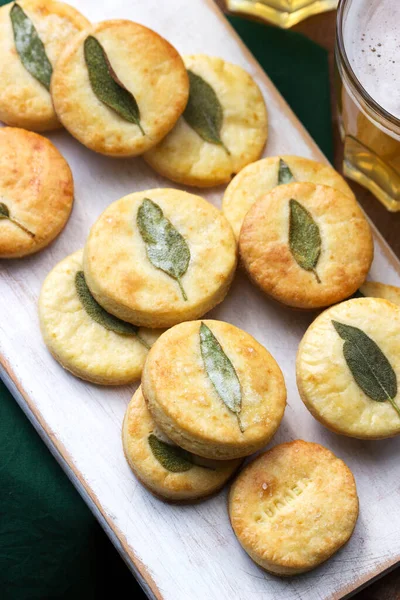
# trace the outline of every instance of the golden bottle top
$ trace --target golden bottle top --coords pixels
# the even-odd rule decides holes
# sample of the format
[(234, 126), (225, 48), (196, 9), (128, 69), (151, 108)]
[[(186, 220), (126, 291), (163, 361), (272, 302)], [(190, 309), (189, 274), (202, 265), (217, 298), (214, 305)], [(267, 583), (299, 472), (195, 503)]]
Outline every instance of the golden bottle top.
[(282, 28), (289, 28), (303, 20), (311, 16), (336, 8), (339, 0), (225, 0), (228, 9), (233, 13), (237, 13), (246, 14), (260, 18)]

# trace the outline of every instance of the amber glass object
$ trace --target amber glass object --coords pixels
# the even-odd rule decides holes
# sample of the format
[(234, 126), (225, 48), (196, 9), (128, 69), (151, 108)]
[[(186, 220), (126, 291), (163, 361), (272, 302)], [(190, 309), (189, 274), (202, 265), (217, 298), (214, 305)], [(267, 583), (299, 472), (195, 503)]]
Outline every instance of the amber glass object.
[[(336, 69), (335, 73), (340, 132), (344, 143), (344, 156), (343, 169), (345, 175), (369, 189), (384, 205), (390, 211), (400, 211), (400, 119), (381, 106), (385, 101), (385, 94), (393, 90), (395, 95), (398, 87), (394, 73), (397, 57), (388, 54), (390, 47), (386, 38), (391, 36), (377, 27), (377, 35), (373, 29), (370, 18), (368, 26), (358, 19), (368, 19), (367, 9), (372, 11), (384, 8), (382, 0), (340, 0), (337, 15), (337, 34), (335, 54)], [(355, 64), (363, 64), (356, 58), (362, 52), (369, 57), (366, 63), (368, 71), (364, 73), (360, 70), (357, 77), (355, 73)], [(394, 9), (398, 0), (385, 0), (385, 4)], [(393, 80), (391, 84), (390, 64), (392, 64)], [(383, 21), (383, 28), (388, 29), (388, 21)], [(360, 33), (353, 34), (360, 27)], [(376, 100), (380, 93), (380, 101)], [(369, 35), (370, 29), (374, 35)], [(369, 87), (371, 94), (365, 88)], [(383, 96), (381, 90), (385, 90)]]

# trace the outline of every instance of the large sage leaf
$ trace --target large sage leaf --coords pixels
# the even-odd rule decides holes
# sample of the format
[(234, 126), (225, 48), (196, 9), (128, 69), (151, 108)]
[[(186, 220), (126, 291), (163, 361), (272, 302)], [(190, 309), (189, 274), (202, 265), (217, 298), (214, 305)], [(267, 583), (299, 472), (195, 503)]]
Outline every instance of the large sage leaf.
[(286, 162), (282, 159), (280, 157), (279, 161), (278, 176), (278, 185), (280, 185), (290, 183), (295, 181), (295, 179), (289, 167)]
[(148, 441), (149, 445), (152, 452), (157, 461), (167, 470), (175, 473), (189, 471), (193, 466), (192, 454), (179, 447), (171, 445), (161, 440), (155, 434), (149, 434)]
[(240, 430), (243, 432), (243, 427), (240, 418), (242, 399), (241, 385), (234, 367), (232, 363), (224, 351), (221, 345), (208, 326), (201, 322), (199, 336), (200, 334), (200, 348), (205, 370), (218, 395), (230, 411), (234, 413), (237, 417)]
[(349, 368), (357, 384), (368, 397), (378, 402), (389, 401), (400, 416), (400, 409), (394, 401), (397, 394), (397, 377), (389, 361), (377, 344), (361, 329), (332, 320), (332, 323), (340, 337), (344, 340), (343, 351), (344, 357)]
[(182, 286), (181, 279), (186, 272), (188, 268), (191, 256), (189, 248), (184, 238), (175, 228), (168, 219), (164, 217), (162, 209), (150, 199), (145, 198), (138, 210), (137, 217), (137, 224), (141, 235), (145, 243), (147, 256), (153, 266), (163, 271), (176, 280), (180, 288), (184, 300), (187, 301), (187, 296)]
[(138, 335), (139, 327), (126, 322), (107, 312), (95, 299), (92, 295), (89, 288), (86, 283), (85, 276), (83, 271), (77, 271), (75, 278), (75, 285), (77, 294), (82, 305), (86, 312), (94, 321), (102, 326), (106, 329), (125, 336), (135, 336), (145, 347), (149, 349), (149, 345)]
[(312, 271), (314, 274), (318, 283), (322, 283), (316, 271), (316, 267), (321, 253), (321, 238), (318, 225), (316, 224), (311, 215), (298, 201), (291, 199), (289, 202), (290, 209), (289, 230), (289, 244), (292, 255), (300, 267), (307, 271)]
[(134, 96), (123, 84), (118, 78), (111, 65), (104, 49), (98, 40), (94, 36), (89, 36), (85, 39), (84, 46), (84, 54), (89, 76), (90, 83), (94, 93), (100, 101), (113, 110), (121, 117), (127, 121), (136, 124), (144, 136), (145, 134), (140, 121), (140, 113), (138, 105)]
[(188, 69), (189, 82), (190, 86), (188, 103), (183, 114), (184, 118), (190, 127), (205, 141), (217, 145), (222, 146), (229, 156), (230, 153), (222, 141), (220, 136), (223, 120), (223, 109), (214, 90), (203, 78)]
[(36, 30), (35, 26), (19, 5), (15, 3), (10, 12), (10, 17), (12, 25), (16, 50), (25, 69), (37, 80), (49, 90), (52, 73), (52, 66), (47, 56), (45, 48)]
[(31, 237), (34, 238), (35, 234), (28, 229), (16, 219), (11, 217), (10, 214), (8, 207), (4, 202), (0, 202), (0, 220), (7, 219), (26, 233)]

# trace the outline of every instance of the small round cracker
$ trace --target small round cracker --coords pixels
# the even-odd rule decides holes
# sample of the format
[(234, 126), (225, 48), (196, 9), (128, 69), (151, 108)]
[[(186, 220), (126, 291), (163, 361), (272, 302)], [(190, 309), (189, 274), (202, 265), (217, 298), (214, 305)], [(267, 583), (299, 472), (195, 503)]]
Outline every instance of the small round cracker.
[(280, 160), (284, 161), (291, 171), (295, 181), (327, 185), (354, 197), (353, 192), (341, 175), (328, 165), (302, 157), (282, 155), (284, 156), (267, 157), (251, 164), (239, 172), (228, 186), (224, 194), (222, 205), (222, 210), (231, 225), (237, 239), (239, 239), (241, 226), (247, 213), (255, 201), (278, 185), (278, 173)]
[(373, 281), (366, 281), (361, 285), (360, 290), (361, 294), (367, 297), (382, 298), (392, 302), (400, 306), (400, 287), (394, 286)]
[[(15, 47), (14, 35), (10, 15), (14, 2), (0, 8), (0, 78), (1, 82), (0, 93), (0, 120), (11, 126), (19, 127), (40, 132), (61, 127), (54, 110), (50, 94), (46, 87), (31, 75), (23, 65)], [(54, 68), (57, 61), (66, 43), (82, 30), (90, 25), (89, 21), (74, 8), (64, 3), (53, 0), (22, 0), (17, 3), (32, 22), (44, 46), (49, 60)]]
[[(128, 20), (111, 20), (94, 25), (75, 37), (62, 54), (52, 77), (51, 92), (58, 117), (71, 134), (87, 147), (99, 153), (118, 157), (135, 156), (144, 152), (159, 142), (173, 127), (186, 105), (189, 87), (187, 74), (182, 60), (176, 49), (157, 33), (143, 26)], [(118, 79), (133, 95), (139, 108), (141, 125), (144, 131), (144, 136), (137, 124), (127, 121), (101, 101), (92, 90), (84, 54), (84, 42), (88, 36), (94, 36), (101, 44)]]
[[(142, 374), (142, 389), (152, 415), (160, 429), (178, 445), (189, 451), (204, 457), (223, 460), (246, 456), (263, 447), (274, 435), (283, 417), (286, 403), (286, 390), (282, 372), (271, 354), (248, 333), (228, 323), (214, 320), (206, 320), (179, 324), (164, 333), (150, 351)], [(238, 415), (229, 408), (219, 395), (207, 373), (203, 360), (200, 343), (200, 328), (202, 322), (209, 328), (233, 366), (240, 384), (241, 394), (241, 407)]]
[[(400, 383), (400, 307), (384, 299), (370, 298), (359, 298), (349, 300), (330, 308), (317, 317), (305, 333), (298, 350), (296, 366), (298, 389), (303, 402), (315, 418), (328, 428), (343, 435), (363, 439), (379, 439), (400, 435), (400, 416), (388, 401), (379, 402), (368, 397), (355, 380), (345, 358), (343, 348), (345, 343), (336, 330), (332, 321), (359, 328), (377, 344), (388, 360)], [(400, 407), (400, 388), (393, 401)]]
[(243, 548), (256, 563), (269, 572), (281, 576), (295, 575), (313, 569), (329, 558), (347, 542), (353, 533), (358, 515), (358, 498), (354, 477), (347, 465), (326, 448), (318, 444), (298, 440), (276, 446), (258, 457), (241, 472), (232, 485), (229, 497), (229, 513), (233, 530)]
[(57, 149), (50, 141), (38, 134), (20, 129), (8, 127), (0, 129), (0, 203), (7, 206), (10, 218), (0, 218), (0, 258), (15, 258), (35, 253), (50, 244), (62, 230), (68, 219), (72, 208), (74, 191), (72, 174), (69, 165)]
[[(92, 228), (85, 247), (84, 269), (87, 282), (97, 301), (108, 311), (124, 320), (147, 327), (168, 327), (182, 321), (200, 317), (223, 300), (233, 279), (237, 261), (236, 243), (230, 225), (220, 211), (208, 202), (198, 196), (174, 189), (153, 189), (128, 195), (110, 205), (103, 213)], [(146, 245), (137, 225), (138, 210), (145, 199), (149, 199), (160, 207), (164, 215), (184, 239), (190, 251), (190, 263), (180, 281), (188, 299), (183, 296), (178, 281), (152, 264), (148, 257)]]
[(184, 452), (183, 456), (192, 463), (192, 466), (183, 464), (183, 468), (188, 469), (179, 471), (179, 465), (174, 462), (172, 471), (164, 466), (153, 452), (150, 445), (150, 436), (155, 437), (163, 443), (173, 445), (171, 441), (158, 429), (148, 409), (140, 386), (128, 405), (123, 424), (122, 437), (124, 452), (129, 465), (139, 480), (155, 495), (169, 501), (194, 501), (211, 495), (219, 490), (232, 475), (241, 463), (240, 459), (228, 461), (210, 461)]
[(265, 104), (260, 89), (250, 75), (240, 67), (218, 58), (199, 54), (184, 57), (186, 67), (200, 77), (213, 88), (222, 107), (223, 113), (223, 120), (220, 136), (225, 147), (206, 141), (189, 126), (183, 115), (169, 135), (157, 146), (145, 154), (144, 158), (158, 173), (181, 184), (205, 187), (226, 183), (245, 166), (258, 159), (262, 152), (267, 138), (267, 116)]
[[(83, 250), (79, 250), (64, 259), (53, 268), (44, 281), (39, 300), (39, 314), (41, 331), (45, 342), (53, 357), (66, 369), (79, 378), (102, 385), (121, 385), (133, 382), (140, 377), (148, 349), (135, 335), (122, 335), (107, 329), (92, 319), (83, 306), (76, 289), (75, 278), (77, 272), (82, 271), (82, 262)], [(158, 338), (159, 332), (139, 329), (138, 335), (149, 346)]]
[[(354, 198), (331, 187), (302, 182), (278, 186), (258, 200), (247, 213), (241, 230), (239, 242), (240, 256), (250, 277), (259, 288), (277, 301), (292, 307), (302, 309), (314, 309), (324, 307), (347, 298), (356, 291), (365, 280), (373, 259), (373, 241), (370, 227), (362, 211)], [(292, 200), (297, 201), (311, 217), (318, 228), (321, 241), (320, 253), (314, 270), (307, 270), (300, 265), (291, 250), (289, 237), (290, 223), (290, 208)], [(310, 239), (308, 231), (304, 225), (305, 239)]]

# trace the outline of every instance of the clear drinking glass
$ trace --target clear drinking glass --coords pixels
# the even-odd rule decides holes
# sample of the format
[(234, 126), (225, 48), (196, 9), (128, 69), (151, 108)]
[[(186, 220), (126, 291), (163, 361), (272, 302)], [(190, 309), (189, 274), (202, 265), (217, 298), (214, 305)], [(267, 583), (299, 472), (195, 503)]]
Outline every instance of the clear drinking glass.
[(239, 12), (257, 16), (283, 28), (289, 28), (301, 21), (313, 15), (336, 8), (339, 0), (226, 0), (227, 7), (233, 12)]
[(335, 73), (340, 130), (344, 145), (344, 161), (343, 166), (345, 175), (366, 187), (391, 211), (400, 211), (400, 7), (400, 0), (340, 0), (337, 15), (337, 35), (335, 53), (336, 69)]

